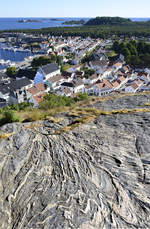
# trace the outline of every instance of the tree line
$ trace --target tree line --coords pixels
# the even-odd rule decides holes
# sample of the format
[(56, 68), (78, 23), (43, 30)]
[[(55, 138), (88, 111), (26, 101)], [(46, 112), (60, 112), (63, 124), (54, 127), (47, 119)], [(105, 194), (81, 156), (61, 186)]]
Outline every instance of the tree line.
[(138, 42), (134, 40), (135, 41), (123, 42), (115, 41), (112, 48), (118, 54), (123, 54), (125, 58), (126, 62), (134, 67), (150, 67), (150, 43), (142, 42), (143, 41)]
[(58, 27), (38, 29), (20, 30), (11, 30), (6, 32), (23, 32), (25, 33), (38, 35), (39, 34), (55, 36), (60, 36), (62, 35), (63, 37), (74, 36), (80, 36), (84, 38), (88, 37), (89, 36), (92, 38), (100, 38), (104, 39), (112, 36), (113, 35), (128, 37), (134, 36), (139, 37), (150, 37), (150, 28), (149, 24), (138, 24), (140, 23), (134, 24), (130, 23), (127, 25), (123, 25), (125, 26), (119, 25), (110, 25), (86, 26), (65, 27)]

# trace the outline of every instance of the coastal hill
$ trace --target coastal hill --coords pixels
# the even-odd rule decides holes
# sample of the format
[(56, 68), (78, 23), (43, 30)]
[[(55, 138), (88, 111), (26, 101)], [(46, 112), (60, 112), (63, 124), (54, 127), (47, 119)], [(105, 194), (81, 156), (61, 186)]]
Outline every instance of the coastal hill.
[(64, 25), (80, 25), (85, 24), (85, 20), (81, 19), (82, 20), (72, 20), (63, 22)]
[(124, 18), (120, 17), (98, 17), (91, 19), (84, 25), (92, 26), (90, 25), (96, 25), (94, 26), (99, 25), (127, 25), (132, 23), (133, 22), (129, 19)]
[(150, 98), (148, 93), (136, 95), (115, 95), (110, 97), (98, 98), (93, 98), (89, 101), (68, 112), (59, 113), (55, 117), (32, 123), (13, 123), (4, 125), (0, 129), (0, 219), (0, 228), (19, 229), (27, 228), (38, 229), (44, 228), (47, 229), (96, 229), (113, 228), (117, 229), (124, 228), (150, 228), (150, 162), (149, 158), (150, 140), (150, 113), (149, 104)]

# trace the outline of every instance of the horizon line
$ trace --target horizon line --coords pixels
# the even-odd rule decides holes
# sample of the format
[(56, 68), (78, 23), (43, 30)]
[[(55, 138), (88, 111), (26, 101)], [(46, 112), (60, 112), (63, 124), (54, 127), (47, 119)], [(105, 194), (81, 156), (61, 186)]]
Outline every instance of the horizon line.
[(131, 16), (133, 17), (127, 16), (129, 17), (125, 16), (108, 16), (104, 15), (106, 16), (90, 16), (92, 17), (88, 16), (85, 17), (81, 16), (83, 17), (77, 16), (79, 17), (75, 16), (16, 16), (2, 17), (0, 15), (0, 18), (89, 18), (104, 17), (115, 17), (130, 18), (150, 18), (150, 16), (143, 17), (137, 16), (139, 17), (135, 16)]

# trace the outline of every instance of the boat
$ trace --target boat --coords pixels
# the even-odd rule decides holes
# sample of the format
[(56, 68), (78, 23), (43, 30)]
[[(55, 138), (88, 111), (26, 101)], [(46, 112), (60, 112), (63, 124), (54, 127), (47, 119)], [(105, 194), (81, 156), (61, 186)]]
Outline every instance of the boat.
[(6, 60), (6, 61), (2, 59), (0, 59), (0, 65), (10, 65), (11, 63), (11, 61), (10, 60)]
[(13, 62), (12, 62), (8, 65), (11, 66), (15, 66), (17, 65)]

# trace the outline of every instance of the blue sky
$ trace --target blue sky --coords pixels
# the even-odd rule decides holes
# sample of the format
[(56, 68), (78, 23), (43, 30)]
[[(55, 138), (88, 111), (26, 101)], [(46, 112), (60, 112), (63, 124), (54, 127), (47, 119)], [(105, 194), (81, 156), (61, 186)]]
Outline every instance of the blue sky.
[(0, 6), (1, 4), (1, 12), (0, 17), (85, 17), (106, 16), (111, 16), (134, 17), (150, 17), (150, 0), (2, 0)]

